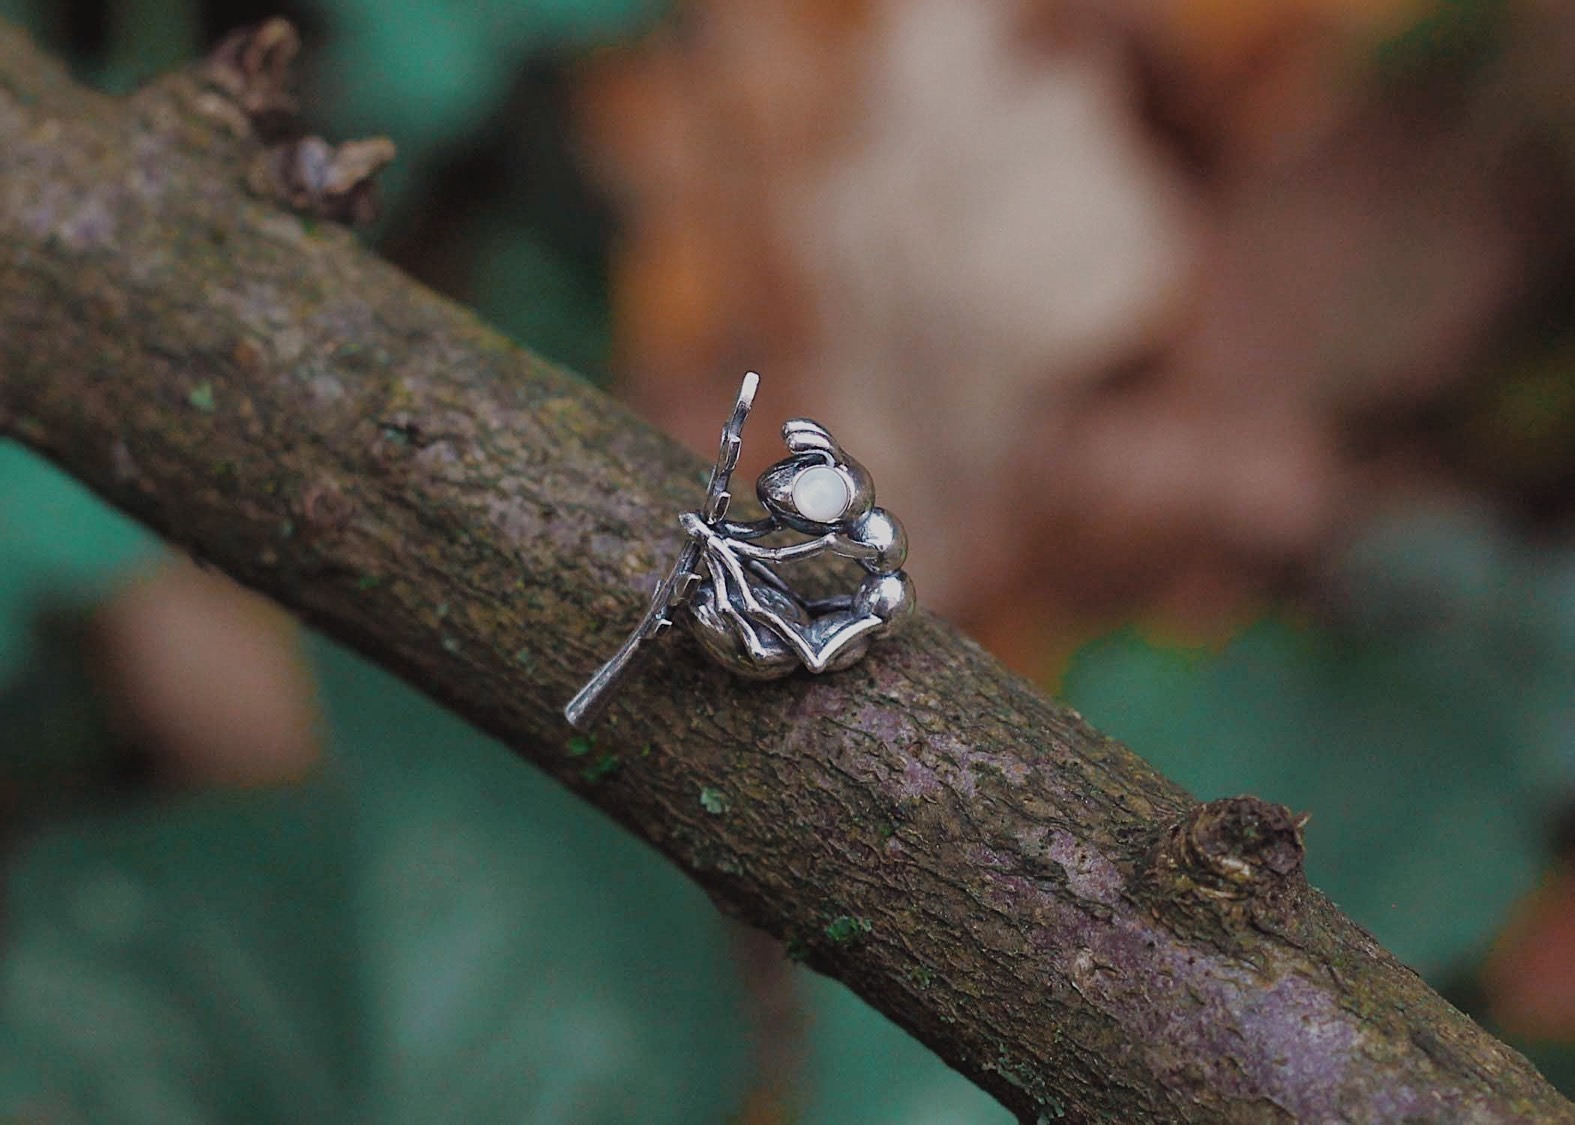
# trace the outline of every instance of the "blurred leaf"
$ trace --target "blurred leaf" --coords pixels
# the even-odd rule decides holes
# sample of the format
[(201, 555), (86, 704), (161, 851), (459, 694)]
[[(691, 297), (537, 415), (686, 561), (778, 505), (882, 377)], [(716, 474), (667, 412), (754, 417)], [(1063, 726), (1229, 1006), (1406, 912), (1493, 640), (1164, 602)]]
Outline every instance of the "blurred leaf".
[(351, 829), (343, 789), (327, 781), (291, 794), (210, 795), (159, 806), (145, 805), (50, 832), (25, 851), (10, 872), (6, 956), (0, 964), (0, 1104), (10, 1116), (27, 1107), (69, 1120), (148, 1122), (235, 1120), (346, 1120), (364, 1043), (357, 1031), (345, 842)]
[(611, 332), (605, 288), (574, 264), (540, 244), (514, 225), (499, 224), (501, 228), (483, 236), (475, 277), (478, 312), (495, 325), (543, 355), (588, 376), (607, 371), (610, 356)]
[(1481, 66), (1501, 44), (1514, 9), (1506, 0), (1428, 0), (1420, 17), (1398, 34), (1381, 43), (1376, 53), (1376, 63), (1394, 79), (1411, 79), (1444, 68), (1457, 72), (1466, 72)]
[(152, 556), (155, 538), (132, 521), (108, 508), (81, 485), (15, 444), (0, 440), (0, 684), (18, 666), (33, 609), (45, 594), (56, 600), (83, 601), (101, 594), (119, 579), (128, 566)]
[(1525, 1043), (1510, 1039), (1510, 1045), (1525, 1054), (1544, 1076), (1553, 1084), (1567, 1095), (1575, 1095), (1575, 1044)]
[[(1477, 378), (1450, 407), (1446, 433), (1449, 458), (1471, 475), (1532, 511), (1540, 509), (1556, 523), (1569, 513), (1575, 476), (1575, 337), (1551, 325), (1537, 324), (1528, 344), (1506, 350), (1496, 363), (1484, 365)], [(1567, 323), (1575, 314), (1566, 297), (1554, 315)]]
[(1001, 1105), (961, 1075), (945, 1066), (927, 1049), (838, 983), (801, 969), (801, 976), (817, 1018), (811, 1030), (810, 1090), (801, 1120), (814, 1125), (1007, 1125), (1013, 1118)]
[[(287, 1120), (645, 1122), (727, 1120), (750, 1082), (741, 993), (723, 923), (706, 897), (639, 842), (415, 692), (324, 641), (316, 645), (336, 753), (333, 767), (313, 784), (284, 793), (196, 795), (161, 804), (134, 802), (54, 828), (12, 861), (0, 982), (0, 1114), (24, 1110), (95, 1121)], [(454, 5), (323, 0), (329, 45), (314, 57), (335, 130), (392, 132), (403, 147), (405, 173), (501, 104), (521, 58), (550, 44), (582, 44), (647, 20), (658, 5), (641, 0)], [(128, 565), (153, 554), (154, 539), (26, 452), (0, 444), (0, 684), (66, 702), (54, 714), (81, 721), (79, 681), (24, 641), (22, 625), (42, 598), (102, 597)], [(805, 1121), (1005, 1121), (1004, 1110), (840, 986), (818, 980), (808, 988), (825, 1015), (816, 1042)], [(561, 245), (561, 224), (525, 233), (502, 217), (485, 240), (475, 285), (485, 311), (528, 343), (584, 370), (604, 367), (608, 334), (603, 279)], [(100, 78), (119, 88), (190, 52), (195, 25), (185, 4), (153, 12), (143, 0), (122, 0)], [(48, 5), (22, 5), (41, 22)]]
[(367, 1117), (379, 1121), (685, 1122), (723, 1119), (743, 1098), (747, 1041), (723, 924), (707, 897), (647, 848), (552, 782), (397, 681), (332, 646), (319, 644), (323, 687), (361, 815), (356, 908), (363, 957), (359, 970), (369, 1002), (364, 1032), (372, 1049)]
[(339, 134), (381, 133), (393, 138), (402, 154), (391, 185), (395, 190), (415, 167), (426, 166), (437, 147), (486, 118), (506, 97), (515, 69), (528, 53), (550, 46), (586, 45), (630, 32), (650, 21), (665, 4), (657, 0), (488, 0), (463, 6), (439, 0), (319, 0), (330, 35), (311, 61), (319, 80), (321, 111)]
[(1553, 1041), (1543, 1038), (1520, 1036), (1508, 1031), (1494, 1019), (1490, 991), (1484, 990), (1482, 976), (1473, 970), (1444, 980), (1437, 984), (1443, 996), (1451, 1003), (1478, 1022), (1490, 1033), (1500, 1038), (1511, 1048), (1524, 1054), (1550, 1082), (1568, 1096), (1575, 1096), (1575, 1040)]
[(31, 632), (28, 662), (15, 680), (0, 687), (0, 776), (35, 775), (59, 781), (57, 775), (97, 756), (106, 739), (99, 707), (83, 657), (81, 619), (64, 613), (43, 617)]
[(0, 0), (0, 18), (28, 29), (34, 34), (38, 34), (44, 21), (44, 15), (50, 6), (45, 0)]
[(1534, 892), (1516, 906), (1508, 926), (1500, 935), (1478, 975), (1493, 1021), (1519, 1036), (1536, 1040), (1557, 1040), (1575, 1045), (1575, 866), (1566, 860), (1549, 871)]
[(113, 92), (127, 91), (165, 71), (181, 66), (198, 55), (201, 6), (198, 0), (110, 0), (106, 58), (92, 78), (94, 84)]
[[(48, 833), (13, 866), (0, 983), (0, 1110), (68, 1106), (92, 1121), (345, 1120), (359, 1110), (370, 1120), (688, 1121), (721, 1119), (740, 1101), (747, 1076), (738, 995), (720, 919), (704, 895), (631, 837), (405, 686), (326, 643), (317, 645), (338, 760), (329, 777), (296, 792), (244, 796), (210, 795), (79, 819)], [(90, 597), (108, 588), (113, 568), (144, 555), (151, 539), (47, 465), (11, 446), (0, 450), (0, 650), (35, 679), (31, 690), (73, 694), (71, 675), (23, 655), (22, 625), (38, 597)]]
[(144, 764), (130, 749), (112, 741), (87, 663), (84, 617), (76, 613), (52, 612), (41, 617), (32, 631), (29, 657), (21, 673), (9, 683), (0, 683), (0, 837), (69, 813), (106, 805), (129, 794), (146, 775)]
[[(326, 777), (292, 792), (200, 795), (160, 804), (135, 802), (52, 829), (11, 862), (0, 984), (0, 1115), (39, 1112), (98, 1122), (329, 1120), (606, 1123), (723, 1121), (740, 1106), (750, 1079), (741, 990), (723, 923), (709, 899), (650, 850), (569, 794), (410, 689), (325, 641), (314, 644), (336, 757)], [(89, 597), (110, 588), (113, 567), (146, 556), (152, 540), (50, 467), (11, 446), (0, 450), (0, 648), (42, 680), (38, 689), (70, 691), (41, 661), (22, 660), (21, 624), (38, 597)], [(819, 1015), (805, 1092), (806, 1122), (1004, 1122), (1004, 1110), (840, 986), (816, 979), (807, 986)]]

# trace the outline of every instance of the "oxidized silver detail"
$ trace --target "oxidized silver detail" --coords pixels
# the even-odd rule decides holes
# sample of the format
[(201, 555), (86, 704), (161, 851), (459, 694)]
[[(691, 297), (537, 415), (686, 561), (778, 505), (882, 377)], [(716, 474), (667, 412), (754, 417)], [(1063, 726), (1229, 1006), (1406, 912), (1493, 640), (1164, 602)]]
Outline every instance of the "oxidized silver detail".
[[(617, 652), (598, 670), (564, 709), (569, 723), (582, 728), (593, 722), (644, 643), (680, 619), (712, 658), (739, 676), (758, 680), (781, 678), (802, 666), (815, 673), (845, 669), (863, 656), (874, 639), (897, 630), (914, 612), (914, 587), (902, 568), (907, 552), (906, 534), (898, 518), (876, 506), (873, 478), (822, 425), (806, 419), (789, 420), (781, 431), (790, 455), (768, 468), (757, 480), (756, 493), (767, 514), (763, 519), (741, 522), (727, 521), (730, 476), (738, 461), (743, 425), (752, 406), (759, 376), (747, 373), (723, 435), (702, 508), (679, 516), (687, 540), (679, 557), (656, 590), (649, 611)], [(782, 565), (827, 554), (854, 560), (866, 572), (852, 593), (821, 599), (802, 597), (778, 571)], [(774, 547), (757, 542), (779, 532), (795, 532), (808, 538)]]

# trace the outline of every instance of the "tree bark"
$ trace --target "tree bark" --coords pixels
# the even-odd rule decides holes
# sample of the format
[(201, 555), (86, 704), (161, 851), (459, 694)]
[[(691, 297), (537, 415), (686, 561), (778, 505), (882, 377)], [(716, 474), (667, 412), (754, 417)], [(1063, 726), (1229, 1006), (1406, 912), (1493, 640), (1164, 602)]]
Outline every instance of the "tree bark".
[(1203, 805), (929, 616), (845, 673), (762, 684), (736, 682), (672, 634), (622, 693), (593, 739), (576, 738), (559, 715), (565, 700), (621, 640), (680, 541), (674, 514), (698, 503), (706, 467), (576, 378), (536, 358), (376, 258), (340, 229), (297, 216), (258, 195), (292, 154), (257, 129), (277, 58), (177, 74), (119, 101), (80, 88), (16, 32), (0, 26), (0, 432), (26, 443), (165, 536), (352, 645), (499, 738), (658, 848), (730, 912), (786, 940), (790, 953), (844, 982), (1026, 1120), (1572, 1120), (1575, 1112), (1528, 1064), (1436, 995), (1302, 880), (1300, 821), (1251, 797)]

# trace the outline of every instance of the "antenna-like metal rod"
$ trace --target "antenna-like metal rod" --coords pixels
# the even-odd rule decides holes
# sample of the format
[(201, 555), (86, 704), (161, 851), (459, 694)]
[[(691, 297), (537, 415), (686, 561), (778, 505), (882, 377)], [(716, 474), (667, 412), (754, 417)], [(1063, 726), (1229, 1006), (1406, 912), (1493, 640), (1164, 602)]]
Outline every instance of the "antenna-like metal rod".
[[(564, 708), (565, 719), (577, 729), (586, 729), (604, 709), (619, 681), (629, 672), (643, 644), (671, 624), (671, 612), (687, 600), (700, 556), (700, 543), (689, 538), (671, 569), (655, 590), (650, 607), (638, 625), (609, 660), (600, 667)], [(715, 526), (725, 517), (730, 500), (728, 485), (739, 456), (743, 426), (751, 409), (760, 378), (756, 372), (747, 372), (730, 415), (723, 429), (719, 451), (712, 468), (701, 516), (708, 525)]]

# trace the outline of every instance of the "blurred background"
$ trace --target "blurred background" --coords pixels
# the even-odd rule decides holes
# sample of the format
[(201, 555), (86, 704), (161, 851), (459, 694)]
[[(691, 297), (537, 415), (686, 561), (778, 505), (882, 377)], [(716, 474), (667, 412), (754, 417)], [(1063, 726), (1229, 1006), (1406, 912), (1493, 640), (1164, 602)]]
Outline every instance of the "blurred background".
[[(396, 263), (628, 401), (707, 457), (741, 370), (764, 371), (757, 436), (791, 412), (823, 419), (877, 473), (883, 503), (907, 522), (920, 598), (1202, 797), (1250, 792), (1310, 812), (1308, 876), (1391, 949), (1575, 1093), (1575, 7), (1540, 0), (437, 0), (0, 0), (0, 17), (23, 23), (88, 81), (118, 91), (199, 55), (232, 27), (283, 14), (302, 28), (306, 123), (334, 139), (385, 133), (400, 147), (369, 240)], [(411, 691), (158, 544), (21, 449), (0, 445), (0, 792), (9, 849), (0, 969), (0, 1111), (63, 1121), (362, 1120), (385, 1121), (1005, 1123), (1006, 1113), (842, 989), (796, 968), (772, 942), (734, 927), (654, 855)], [(775, 455), (754, 441), (744, 472)]]

